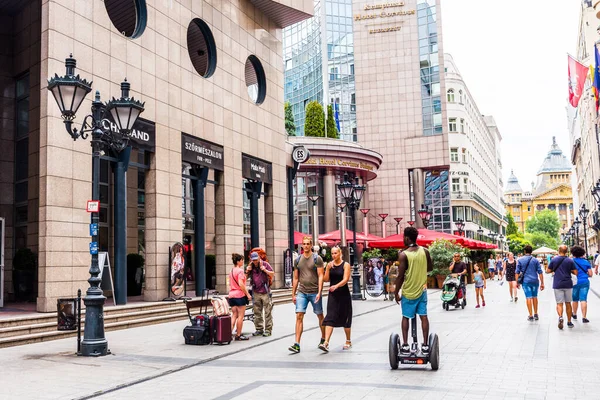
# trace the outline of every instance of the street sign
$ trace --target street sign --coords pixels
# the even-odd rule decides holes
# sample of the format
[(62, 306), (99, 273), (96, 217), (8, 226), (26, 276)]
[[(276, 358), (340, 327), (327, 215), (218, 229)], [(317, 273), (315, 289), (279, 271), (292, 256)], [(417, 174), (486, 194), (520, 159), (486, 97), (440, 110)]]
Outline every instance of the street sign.
[(99, 212), (100, 205), (100, 201), (98, 200), (88, 200), (87, 203), (86, 211), (88, 212), (95, 213)]
[(292, 156), (293, 160), (298, 163), (303, 163), (308, 160), (310, 156), (310, 152), (308, 150), (305, 146), (298, 146), (293, 148)]
[(91, 236), (98, 236), (98, 232), (99, 228), (98, 227), (98, 223), (92, 223), (89, 225), (90, 235)]
[(89, 245), (90, 250), (90, 254), (94, 255), (97, 254), (98, 254), (98, 242), (91, 242)]

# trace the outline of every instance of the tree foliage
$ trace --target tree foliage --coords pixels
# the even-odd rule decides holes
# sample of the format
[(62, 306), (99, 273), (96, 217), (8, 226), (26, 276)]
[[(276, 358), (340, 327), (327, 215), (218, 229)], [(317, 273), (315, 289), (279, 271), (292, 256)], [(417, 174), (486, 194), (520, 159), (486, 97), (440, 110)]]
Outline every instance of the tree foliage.
[(335, 138), (335, 139), (339, 138), (339, 134), (335, 120), (332, 106), (331, 104), (327, 106), (327, 137), (330, 138)]
[(558, 239), (560, 224), (557, 213), (551, 210), (544, 210), (538, 212), (527, 222), (526, 227), (526, 233), (542, 232), (546, 234), (551, 238)]
[(304, 135), (308, 137), (325, 137), (325, 120), (324, 111), (322, 105), (316, 101), (312, 101), (307, 104), (306, 109), (306, 116), (304, 130)]
[(527, 244), (533, 246), (533, 244), (524, 238), (523, 235), (519, 232), (516, 234), (508, 235), (507, 237), (510, 241), (509, 245), (509, 249), (516, 257), (520, 253), (524, 253), (524, 248)]
[(438, 239), (429, 246), (430, 257), (431, 256), (433, 264), (433, 271), (429, 272), (431, 276), (438, 275), (447, 275), (449, 272), (448, 268), (453, 260), (454, 253), (459, 253), (464, 257), (469, 255), (469, 250), (452, 241), (442, 239)]
[(284, 106), (285, 114), (285, 127), (286, 131), (289, 136), (296, 136), (296, 127), (294, 117), (292, 110), (292, 108), (289, 102), (286, 102)]
[(511, 213), (509, 212), (508, 211), (507, 216), (508, 224), (506, 230), (506, 232), (507, 236), (516, 234), (520, 231), (519, 230)]
[(533, 232), (525, 234), (525, 240), (531, 243), (532, 247), (535, 249), (544, 246), (554, 249), (558, 249), (558, 241), (556, 238), (552, 237), (544, 232), (538, 231)]

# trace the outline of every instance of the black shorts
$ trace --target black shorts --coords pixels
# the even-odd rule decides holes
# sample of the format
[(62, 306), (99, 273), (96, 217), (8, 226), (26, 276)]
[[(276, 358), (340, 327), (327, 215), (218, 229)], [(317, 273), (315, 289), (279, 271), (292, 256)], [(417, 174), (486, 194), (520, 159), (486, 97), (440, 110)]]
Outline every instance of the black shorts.
[(247, 297), (244, 297), (240, 298), (230, 298), (229, 297), (228, 302), (231, 307), (243, 306), (247, 306), (245, 305), (249, 304)]

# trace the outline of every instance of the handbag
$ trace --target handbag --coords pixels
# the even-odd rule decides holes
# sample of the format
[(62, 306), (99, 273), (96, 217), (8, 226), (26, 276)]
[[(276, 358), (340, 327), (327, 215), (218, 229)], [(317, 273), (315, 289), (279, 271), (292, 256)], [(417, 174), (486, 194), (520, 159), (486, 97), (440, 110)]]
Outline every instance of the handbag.
[(524, 277), (528, 268), (528, 267), (530, 263), (533, 258), (534, 257), (530, 256), (530, 259), (527, 264), (524, 271), (520, 274), (519, 275), (517, 282), (518, 285), (522, 285), (524, 282)]
[(216, 297), (216, 296), (211, 299), (211, 303), (213, 308), (213, 314), (216, 316), (222, 316), (229, 315), (229, 305), (226, 299), (222, 297)]

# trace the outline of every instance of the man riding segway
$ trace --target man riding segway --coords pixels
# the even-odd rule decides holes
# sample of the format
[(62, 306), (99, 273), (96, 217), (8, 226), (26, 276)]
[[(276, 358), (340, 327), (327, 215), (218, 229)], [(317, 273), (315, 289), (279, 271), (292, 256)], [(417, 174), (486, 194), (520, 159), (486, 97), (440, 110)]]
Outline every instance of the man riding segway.
[[(427, 271), (433, 269), (432, 261), (428, 250), (417, 245), (418, 229), (408, 226), (404, 231), (404, 242), (407, 248), (399, 254), (399, 261), (398, 276), (395, 282), (394, 294), (396, 302), (401, 304), (402, 310), (402, 344), (399, 349), (400, 355), (398, 355), (398, 335), (394, 333), (390, 338), (390, 362), (392, 369), (396, 369), (399, 362), (406, 364), (423, 364), (430, 362), (435, 371), (439, 366), (439, 346), (436, 334), (429, 335), (429, 321), (427, 315)], [(418, 314), (421, 320), (423, 335), (423, 342), (419, 352), (417, 340), (416, 315)], [(412, 320), (412, 335), (413, 341), (412, 345), (408, 345), (408, 336), (409, 320)]]

